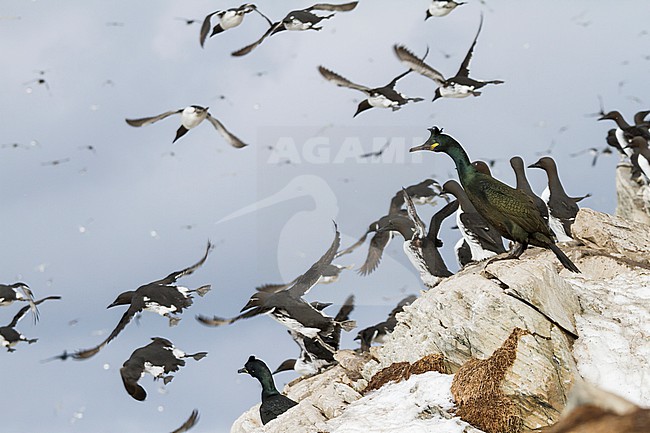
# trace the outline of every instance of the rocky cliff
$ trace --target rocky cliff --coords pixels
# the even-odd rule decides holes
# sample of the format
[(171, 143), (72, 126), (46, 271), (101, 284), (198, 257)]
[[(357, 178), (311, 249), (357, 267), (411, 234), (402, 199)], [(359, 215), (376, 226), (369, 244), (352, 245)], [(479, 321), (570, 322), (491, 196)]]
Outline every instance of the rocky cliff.
[(398, 315), (398, 325), (383, 346), (375, 347), (365, 356), (349, 351), (338, 352), (339, 365), (313, 377), (298, 379), (286, 387), (284, 392), (300, 404), (265, 426), (260, 424), (257, 405), (245, 413), (234, 423), (231, 432), (425, 432), (513, 432), (538, 430), (557, 423), (566, 404), (573, 384), (582, 380), (619, 395), (640, 406), (650, 406), (650, 253), (650, 226), (582, 208), (573, 227), (575, 242), (561, 245), (564, 251), (583, 272), (577, 275), (564, 270), (550, 251), (531, 248), (519, 259), (470, 266), (427, 291)]

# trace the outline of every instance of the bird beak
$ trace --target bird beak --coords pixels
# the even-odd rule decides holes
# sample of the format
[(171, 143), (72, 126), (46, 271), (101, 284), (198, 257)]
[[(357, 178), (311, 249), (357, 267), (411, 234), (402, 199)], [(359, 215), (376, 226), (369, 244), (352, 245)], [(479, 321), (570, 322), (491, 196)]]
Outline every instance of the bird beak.
[(240, 374), (250, 374), (246, 368), (242, 368), (237, 371), (239, 375)]
[(536, 163), (530, 165), (526, 168), (542, 168), (537, 161)]
[(112, 303), (108, 306), (107, 305), (107, 309), (117, 306), (117, 305), (119, 305), (114, 302)]
[(603, 115), (597, 119), (598, 121), (603, 120), (605, 120), (609, 118), (605, 116), (607, 115)]
[(432, 151), (440, 144), (437, 142), (429, 143), (429, 141), (428, 141), (423, 144), (422, 145), (413, 147), (409, 149), (409, 152), (421, 151), (428, 150)]

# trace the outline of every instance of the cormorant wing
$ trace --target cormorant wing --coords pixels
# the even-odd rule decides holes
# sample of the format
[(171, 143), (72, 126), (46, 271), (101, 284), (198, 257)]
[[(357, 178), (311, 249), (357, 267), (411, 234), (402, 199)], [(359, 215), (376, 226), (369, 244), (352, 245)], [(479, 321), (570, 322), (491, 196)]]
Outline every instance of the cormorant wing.
[(483, 21), (483, 14), (481, 14), (480, 22), (478, 30), (472, 44), (469, 49), (458, 71), (455, 76), (460, 77), (469, 77), (469, 64), (471, 60), (473, 54), (473, 50), (476, 43), (482, 27)]
[(381, 260), (384, 248), (386, 247), (392, 237), (392, 232), (388, 231), (377, 231), (371, 240), (366, 260), (359, 270), (358, 272), (362, 275), (367, 275), (374, 271), (378, 266)]
[(294, 285), (287, 290), (288, 294), (297, 299), (307, 293), (318, 281), (321, 277), (327, 265), (331, 264), (340, 246), (340, 234), (335, 224), (336, 233), (333, 241), (329, 248), (320, 259), (311, 266), (305, 273), (298, 277)]
[(458, 200), (455, 200), (447, 204), (433, 215), (430, 221), (429, 230), (427, 234), (427, 238), (432, 242), (437, 243), (437, 236), (439, 232), (440, 227), (443, 221), (457, 211), (459, 204)]
[(224, 11), (220, 10), (219, 10), (209, 14), (204, 18), (200, 31), (200, 43), (201, 47), (203, 47), (208, 34), (212, 26), (211, 25), (211, 17)]
[(139, 127), (154, 123), (158, 121), (168, 117), (172, 115), (182, 113), (183, 109), (178, 110), (165, 112), (156, 116), (142, 118), (136, 119), (124, 119), (128, 124), (134, 127)]
[(171, 432), (172, 433), (183, 433), (188, 431), (189, 430), (198, 422), (199, 414), (198, 410), (194, 409), (191, 414), (189, 418), (177, 429)]
[(229, 144), (236, 148), (241, 148), (247, 146), (247, 145), (234, 135), (228, 131), (220, 121), (212, 116), (208, 112), (207, 119), (224, 138)]
[[(27, 305), (22, 307), (7, 326), (13, 329), (18, 323), (27, 313), (32, 307), (31, 305)], [(47, 300), (56, 300), (61, 299), (61, 296), (49, 296), (33, 302), (34, 305), (37, 305)]]
[(280, 22), (273, 23), (268, 30), (264, 33), (260, 39), (249, 45), (236, 51), (231, 53), (231, 55), (236, 57), (243, 56), (249, 53), (258, 46), (268, 37), (277, 32), (284, 30), (283, 23), (282, 21), (278, 21)]
[(415, 232), (416, 236), (421, 239), (425, 237), (426, 228), (423, 222), (420, 218), (418, 214), (414, 204), (412, 200), (405, 189), (403, 188), (403, 194), (407, 207), (408, 216), (414, 224)]
[(404, 46), (400, 45), (394, 45), (394, 50), (400, 61), (410, 68), (410, 70), (414, 71), (436, 82), (439, 86), (444, 84), (445, 80), (444, 76), (438, 71), (427, 64), (421, 59), (416, 56)]
[(318, 69), (322, 76), (329, 81), (330, 81), (341, 87), (345, 87), (353, 89), (358, 90), (367, 94), (371, 93), (370, 92), (370, 88), (352, 82), (328, 69), (322, 66), (319, 66)]
[[(549, 230), (540, 214), (540, 219), (534, 217), (539, 211), (531, 197), (522, 191), (514, 189), (487, 175), (483, 175), (477, 184), (482, 194), (490, 198), (490, 205), (500, 214), (502, 218), (520, 226), (527, 232), (530, 233)], [(543, 224), (541, 227), (539, 223)]]
[(314, 10), (331, 11), (350, 11), (354, 9), (357, 5), (359, 1), (356, 1), (343, 4), (335, 4), (319, 3), (309, 7), (304, 10), (308, 11)]
[(196, 263), (185, 269), (178, 271), (173, 272), (164, 278), (150, 283), (148, 284), (155, 285), (169, 285), (175, 283), (177, 279), (183, 276), (192, 274), (195, 270), (199, 268), (206, 260), (211, 249), (212, 249), (213, 245), (208, 241), (205, 253), (203, 257)]

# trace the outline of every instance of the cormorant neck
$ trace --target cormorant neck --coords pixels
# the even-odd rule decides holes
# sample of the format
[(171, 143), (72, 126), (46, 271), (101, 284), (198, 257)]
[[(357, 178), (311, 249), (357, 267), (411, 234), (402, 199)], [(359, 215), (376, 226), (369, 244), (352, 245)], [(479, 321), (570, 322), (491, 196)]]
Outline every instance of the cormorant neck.
[(257, 377), (262, 387), (262, 401), (269, 397), (280, 394), (275, 385), (272, 376), (270, 372), (266, 373)]
[(453, 160), (456, 166), (458, 174), (461, 180), (466, 177), (475, 174), (477, 171), (475, 167), (473, 167), (467, 154), (463, 148), (459, 144), (455, 144), (457, 145), (448, 148), (445, 151)]

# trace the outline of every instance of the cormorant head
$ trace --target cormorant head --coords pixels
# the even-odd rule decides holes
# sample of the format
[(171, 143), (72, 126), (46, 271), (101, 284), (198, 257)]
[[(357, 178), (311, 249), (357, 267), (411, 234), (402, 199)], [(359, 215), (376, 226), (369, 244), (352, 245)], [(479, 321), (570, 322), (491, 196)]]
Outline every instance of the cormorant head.
[(451, 137), (447, 135), (442, 133), (443, 129), (436, 126), (428, 129), (430, 132), (430, 136), (428, 140), (422, 145), (411, 148), (409, 151), (412, 152), (424, 150), (428, 151), (441, 152), (445, 151), (449, 148), (457, 144), (455, 140)]
[(255, 356), (251, 355), (246, 363), (245, 362), (244, 368), (239, 369), (238, 372), (240, 374), (248, 374), (251, 376), (259, 379), (264, 376), (271, 376), (271, 372), (267, 366), (264, 362), (260, 360), (255, 358)]
[(120, 305), (127, 305), (131, 304), (135, 291), (127, 291), (122, 293), (106, 308), (111, 308)]

